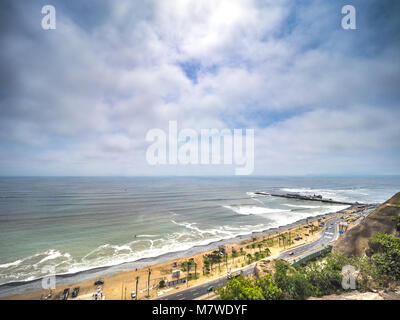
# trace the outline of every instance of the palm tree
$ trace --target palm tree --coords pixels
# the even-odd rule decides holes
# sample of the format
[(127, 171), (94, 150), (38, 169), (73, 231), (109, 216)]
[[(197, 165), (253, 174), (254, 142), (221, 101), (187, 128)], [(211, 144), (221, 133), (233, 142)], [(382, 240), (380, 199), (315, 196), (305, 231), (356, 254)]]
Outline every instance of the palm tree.
[(148, 293), (148, 298), (150, 296), (149, 293), (150, 280), (151, 272), (152, 271), (151, 268), (148, 268), (148, 289), (147, 287), (148, 291), (147, 289)]
[(203, 275), (205, 275), (205, 271), (209, 268), (210, 264), (210, 260), (208, 256), (209, 255), (204, 255), (203, 258)]
[(271, 255), (271, 252), (269, 248), (266, 248), (265, 251), (266, 255), (269, 256)]
[(214, 250), (211, 256), (212, 264), (218, 263), (219, 272), (220, 270), (221, 256), (219, 251), (215, 250), (215, 252)]
[(190, 272), (191, 262), (190, 260), (187, 264), (187, 279), (186, 284), (187, 282), (187, 288), (188, 286)]
[(258, 243), (258, 245), (257, 245), (260, 253), (261, 253), (261, 249), (263, 245), (262, 243)]
[(248, 262), (249, 260), (248, 264), (252, 263), (251, 262), (252, 255), (249, 253), (248, 255), (247, 253), (247, 258), (249, 259)]
[(234, 261), (237, 252), (233, 247), (232, 249), (232, 254), (233, 264), (235, 263), (235, 259)]
[(138, 286), (139, 276), (136, 276), (136, 293), (135, 300), (137, 300), (138, 296)]

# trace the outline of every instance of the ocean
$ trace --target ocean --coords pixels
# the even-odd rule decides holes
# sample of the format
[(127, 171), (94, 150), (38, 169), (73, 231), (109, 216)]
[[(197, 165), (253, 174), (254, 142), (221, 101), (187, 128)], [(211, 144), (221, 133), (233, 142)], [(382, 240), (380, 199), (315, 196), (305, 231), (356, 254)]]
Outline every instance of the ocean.
[(0, 178), (0, 284), (37, 279), (47, 274), (50, 266), (59, 274), (71, 274), (100, 267), (113, 266), (180, 251), (255, 232), (286, 225), (305, 218), (340, 210), (347, 206), (295, 200), (253, 194), (257, 191), (286, 193), (319, 194), (327, 198), (351, 202), (372, 203), (383, 202), (400, 190), (400, 177), (89, 177), (27, 177)]

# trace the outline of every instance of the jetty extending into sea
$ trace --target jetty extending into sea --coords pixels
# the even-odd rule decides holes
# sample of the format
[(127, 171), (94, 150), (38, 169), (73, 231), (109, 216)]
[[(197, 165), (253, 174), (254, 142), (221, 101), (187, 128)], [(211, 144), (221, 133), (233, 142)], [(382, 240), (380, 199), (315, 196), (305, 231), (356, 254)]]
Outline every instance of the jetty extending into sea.
[(354, 205), (363, 205), (362, 203), (354, 202), (336, 201), (338, 200), (326, 199), (324, 198), (320, 195), (314, 195), (310, 196), (297, 194), (298, 193), (277, 194), (262, 192), (258, 191), (260, 192), (254, 192), (255, 194), (269, 196), (286, 198), (298, 200), (315, 201), (329, 203), (333, 204)]

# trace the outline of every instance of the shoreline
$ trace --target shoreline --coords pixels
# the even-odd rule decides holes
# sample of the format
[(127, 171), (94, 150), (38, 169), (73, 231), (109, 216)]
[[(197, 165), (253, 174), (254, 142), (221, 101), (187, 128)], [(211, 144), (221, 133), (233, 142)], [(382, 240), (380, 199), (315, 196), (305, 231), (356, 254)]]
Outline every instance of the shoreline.
[[(116, 276), (121, 273), (132, 271), (169, 262), (173, 260), (180, 259), (208, 252), (216, 249), (222, 245), (236, 245), (243, 241), (249, 240), (254, 237), (267, 236), (272, 236), (287, 231), (305, 224), (307, 222), (314, 222), (319, 219), (323, 219), (335, 216), (358, 207), (357, 205), (352, 205), (339, 211), (307, 217), (286, 225), (281, 226), (254, 232), (244, 235), (239, 235), (234, 237), (212, 242), (208, 244), (194, 246), (188, 249), (166, 253), (153, 257), (148, 257), (129, 262), (109, 266), (105, 266), (84, 270), (74, 273), (69, 273), (56, 275), (56, 280), (57, 286), (62, 286), (80, 283), (93, 280), (99, 278), (108, 278)], [(11, 282), (0, 285), (0, 300), (11, 296), (34, 293), (43, 290), (41, 284), (43, 277), (37, 279)]]

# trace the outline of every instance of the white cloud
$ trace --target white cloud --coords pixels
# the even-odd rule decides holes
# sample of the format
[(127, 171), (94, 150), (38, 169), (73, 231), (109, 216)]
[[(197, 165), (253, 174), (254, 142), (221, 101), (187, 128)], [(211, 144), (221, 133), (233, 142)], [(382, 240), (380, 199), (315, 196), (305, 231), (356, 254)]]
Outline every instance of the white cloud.
[[(149, 167), (145, 164), (146, 132), (152, 128), (167, 129), (169, 120), (178, 120), (179, 128), (232, 128), (241, 125), (256, 128), (256, 172), (269, 172), (273, 163), (275, 172), (308, 172), (323, 159), (327, 163), (319, 166), (335, 172), (334, 164), (343, 161), (343, 170), (351, 171), (361, 156), (368, 157), (368, 152), (384, 153), (398, 148), (397, 111), (399, 64), (395, 65), (396, 51), (390, 45), (374, 55), (353, 54), (354, 39), (338, 31), (331, 4), (314, 0), (307, 9), (304, 4), (295, 9), (290, 1), (172, 1), (136, 2), (119, 0), (104, 8), (107, 14), (90, 27), (85, 27), (83, 12), (75, 12), (82, 17), (69, 16), (58, 9), (57, 31), (45, 34), (35, 23), (36, 15), (20, 15), (21, 9), (11, 15), (20, 19), (20, 27), (5, 39), (7, 44), (1, 58), (12, 71), (6, 85), (8, 95), (0, 101), (1, 111), (0, 145), (13, 144), (7, 156), (3, 155), (4, 173), (10, 165), (9, 157), (25, 158), (12, 165), (14, 172), (39, 170), (41, 161), (47, 160), (49, 170), (61, 174), (146, 173), (172, 173), (169, 169)], [(196, 81), (188, 78), (180, 65), (189, 62), (198, 68)], [(374, 156), (367, 168), (380, 170), (380, 163), (387, 163), (387, 158)], [(219, 168), (195, 168), (196, 172), (220, 172)], [(185, 167), (172, 169), (190, 174), (192, 169)], [(307, 165), (299, 165), (295, 159), (308, 160)], [(34, 11), (34, 3), (27, 7)], [(38, 150), (25, 149), (29, 145)], [(368, 37), (360, 31), (359, 37)]]

